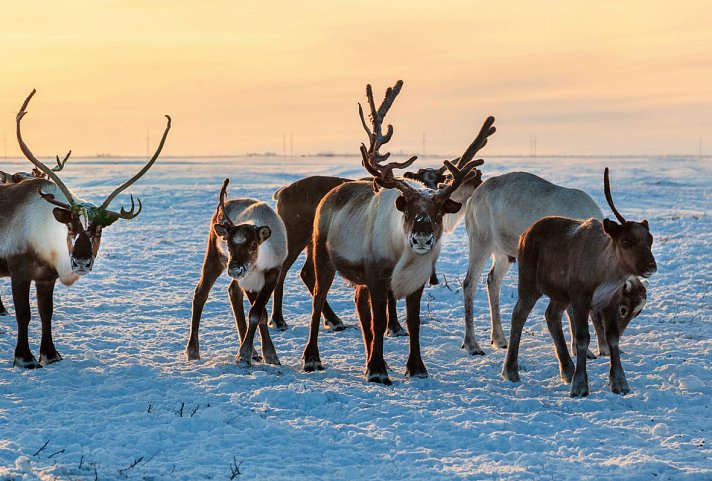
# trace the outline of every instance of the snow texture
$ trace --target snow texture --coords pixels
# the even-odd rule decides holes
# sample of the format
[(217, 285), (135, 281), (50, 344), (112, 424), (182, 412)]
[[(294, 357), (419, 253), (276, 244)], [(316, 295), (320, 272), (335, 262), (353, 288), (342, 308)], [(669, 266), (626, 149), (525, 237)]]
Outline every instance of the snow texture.
[[(422, 353), (431, 378), (406, 380), (407, 338), (386, 338), (385, 353), (394, 383), (390, 388), (364, 381), (364, 352), (349, 286), (337, 280), (328, 299), (352, 329), (319, 335), (324, 372), (302, 373), (301, 356), (307, 337), (311, 300), (298, 275), (301, 259), (287, 277), (284, 314), (291, 329), (272, 335), (282, 366), (239, 367), (232, 361), (239, 345), (226, 294), (227, 276), (220, 277), (205, 308), (201, 330), (201, 361), (186, 362), (184, 350), (188, 335), (192, 295), (199, 276), (209, 225), (224, 177), (231, 177), (231, 197), (255, 197), (271, 204), (274, 190), (309, 174), (364, 176), (357, 156), (285, 159), (253, 157), (200, 159), (162, 159), (130, 190), (141, 197), (145, 209), (135, 221), (120, 220), (106, 230), (94, 271), (71, 287), (56, 286), (54, 315), (55, 343), (65, 360), (39, 370), (12, 368), (16, 329), (14, 317), (0, 318), (0, 480), (148, 480), (247, 479), (279, 480), (394, 479), (547, 479), (712, 480), (711, 286), (712, 250), (712, 171), (708, 158), (491, 158), (483, 167), (485, 177), (513, 170), (527, 170), (558, 183), (588, 191), (611, 218), (603, 196), (603, 166), (610, 166), (614, 201), (627, 219), (649, 219), (659, 270), (650, 280), (647, 306), (621, 339), (622, 360), (632, 392), (623, 398), (608, 391), (608, 358), (589, 361), (590, 397), (570, 400), (569, 386), (562, 384), (543, 316), (544, 300), (540, 301), (525, 326), (520, 357), (522, 383), (512, 384), (499, 377), (505, 351), (488, 348), (486, 356), (470, 356), (460, 349), (464, 328), (461, 286), (467, 263), (467, 240), (463, 223), (445, 240), (437, 267), (442, 284), (425, 289), (422, 302)], [(61, 176), (86, 200), (99, 201), (143, 163), (133, 159), (71, 159)], [(484, 281), (482, 272), (475, 299), (475, 324), (479, 341), (489, 339), (489, 317)], [(505, 334), (516, 297), (516, 266), (506, 277), (501, 293)], [(40, 325), (34, 309), (29, 338), (35, 354), (39, 349)], [(13, 314), (8, 279), (1, 279), (0, 294)], [(0, 170), (28, 170), (27, 162), (7, 161)], [(129, 199), (125, 193), (114, 201), (113, 209)], [(440, 163), (433, 158), (417, 161), (422, 166)]]

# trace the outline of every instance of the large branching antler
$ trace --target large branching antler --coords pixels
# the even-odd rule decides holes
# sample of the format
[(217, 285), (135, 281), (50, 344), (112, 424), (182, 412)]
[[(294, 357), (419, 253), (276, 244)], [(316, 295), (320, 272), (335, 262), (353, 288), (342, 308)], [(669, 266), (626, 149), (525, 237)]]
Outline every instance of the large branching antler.
[[(60, 189), (70, 204), (74, 204), (75, 202), (73, 197), (69, 190), (66, 186), (56, 174), (55, 172), (60, 170), (64, 165), (64, 163), (60, 164), (58, 156), (57, 161), (61, 167), (57, 169), (50, 169), (43, 163), (36, 158), (22, 138), (21, 129), (21, 120), (27, 113), (26, 109), (30, 101), (36, 92), (34, 88), (23, 103), (16, 117), (16, 130), (18, 142), (23, 153), (28, 160), (34, 164), (37, 169), (48, 176)], [(66, 161), (71, 153), (71, 149), (65, 157), (64, 162)]]
[[(149, 170), (160, 154), (165, 143), (169, 131), (171, 127), (171, 117), (168, 115), (164, 115), (167, 119), (167, 124), (157, 149), (147, 164), (135, 175), (112, 192), (99, 207), (106, 210), (115, 197), (120, 193), (129, 187), (144, 175)], [(122, 206), (120, 213), (107, 210), (108, 213), (112, 214), (124, 219), (131, 219), (137, 216), (141, 211), (141, 204), (140, 199), (137, 198), (139, 206), (139, 210), (134, 213), (134, 205), (133, 198), (131, 195), (131, 209), (126, 212)]]
[(379, 152), (380, 147), (390, 141), (393, 133), (393, 127), (389, 123), (385, 136), (382, 130), (382, 123), (384, 118), (402, 87), (404, 81), (400, 80), (394, 86), (387, 89), (380, 107), (376, 110), (371, 84), (367, 85), (366, 92), (370, 110), (371, 130), (367, 125), (362, 107), (359, 102), (359, 113), (362, 124), (369, 137), (369, 148), (362, 143), (360, 149), (362, 156), (362, 165), (374, 178), (374, 190), (379, 186), (386, 188), (395, 188), (405, 193), (415, 190), (411, 186), (393, 175), (393, 169), (404, 169), (411, 165), (418, 157), (414, 156), (403, 162), (391, 162), (385, 165), (381, 164), (390, 157), (390, 153), (383, 154)]
[(443, 167), (450, 171), (451, 177), (444, 187), (438, 190), (436, 195), (442, 198), (447, 198), (461, 185), (463, 181), (474, 178), (481, 177), (481, 172), (476, 168), (485, 162), (481, 159), (473, 160), (474, 156), (487, 144), (489, 136), (496, 132), (494, 125), (495, 117), (489, 116), (483, 124), (477, 136), (461, 156), (453, 161), (453, 162), (446, 160)]
[(621, 224), (626, 224), (627, 220), (622, 216), (616, 208), (613, 202), (610, 189), (609, 172), (608, 167), (605, 167), (604, 174), (604, 193), (607, 201), (614, 214)]

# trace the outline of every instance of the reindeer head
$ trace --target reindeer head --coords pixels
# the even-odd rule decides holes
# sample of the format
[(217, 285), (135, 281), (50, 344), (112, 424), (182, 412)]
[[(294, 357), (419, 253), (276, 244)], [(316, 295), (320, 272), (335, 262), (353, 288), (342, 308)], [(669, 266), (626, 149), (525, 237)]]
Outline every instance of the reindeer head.
[(217, 217), (218, 219), (222, 216), (221, 222), (215, 223), (213, 227), (214, 232), (226, 242), (228, 253), (228, 263), (227, 270), (230, 277), (236, 280), (240, 280), (249, 274), (256, 265), (260, 245), (271, 236), (271, 229), (267, 226), (257, 226), (247, 223), (235, 225), (226, 212), (224, 203), (229, 179), (226, 178), (220, 193)]
[(617, 324), (618, 323), (619, 334), (622, 335), (630, 321), (639, 315), (642, 310), (645, 306), (647, 301), (647, 294), (648, 280), (641, 279), (636, 276), (630, 276), (621, 288), (619, 299)]
[[(388, 125), (386, 134), (382, 133), (382, 121), (400, 90), (403, 82), (399, 80), (393, 88), (388, 88), (381, 106), (376, 110), (371, 86), (367, 85), (366, 91), (370, 109), (371, 130), (366, 122), (361, 104), (359, 104), (359, 113), (362, 125), (368, 135), (370, 144), (368, 148), (361, 143), (362, 165), (374, 178), (374, 190), (378, 191), (379, 187), (398, 189), (401, 193), (395, 200), (395, 208), (403, 214), (403, 231), (411, 250), (416, 254), (424, 255), (430, 252), (437, 244), (442, 234), (442, 215), (456, 213), (463, 207), (461, 203), (449, 198), (465, 179), (469, 181), (479, 176), (475, 167), (484, 164), (483, 160), (472, 160), (475, 154), (486, 144), (488, 136), (495, 132), (493, 117), (486, 120), (477, 137), (463, 155), (453, 163), (447, 160), (440, 169), (421, 169), (414, 173), (406, 174), (406, 178), (421, 180), (427, 187), (423, 189), (417, 189), (408, 183), (395, 177), (392, 172), (395, 168), (402, 169), (408, 167), (416, 160), (415, 156), (404, 162), (392, 162), (385, 165), (381, 164), (390, 157), (390, 153), (380, 154), (379, 150), (382, 145), (390, 141), (393, 131), (392, 125)], [(446, 169), (451, 173), (448, 177), (444, 175)]]
[(57, 155), (57, 167), (51, 169), (36, 158), (24, 141), (21, 134), (21, 120), (27, 113), (26, 108), (36, 91), (33, 90), (24, 102), (16, 117), (17, 133), (18, 142), (23, 153), (35, 166), (32, 174), (33, 178), (49, 177), (57, 186), (68, 202), (58, 201), (53, 194), (39, 190), (39, 195), (48, 202), (56, 206), (53, 210), (54, 217), (59, 222), (66, 225), (68, 229), (67, 243), (72, 271), (81, 276), (91, 271), (100, 245), (102, 230), (120, 218), (131, 219), (137, 216), (142, 210), (141, 200), (137, 199), (139, 208), (136, 212), (133, 196), (131, 196), (131, 208), (128, 212), (122, 207), (120, 212), (108, 210), (110, 203), (116, 196), (135, 182), (151, 167), (160, 154), (171, 126), (171, 118), (166, 115), (168, 122), (157, 151), (140, 172), (113, 191), (99, 207), (89, 203), (76, 201), (70, 191), (55, 172), (61, 171), (70, 155), (70, 150), (62, 162)]
[(657, 269), (656, 262), (651, 250), (653, 238), (649, 231), (649, 226), (646, 219), (639, 222), (627, 221), (618, 211), (613, 203), (610, 190), (609, 171), (606, 166), (604, 173), (604, 192), (608, 203), (620, 224), (608, 219), (604, 219), (603, 224), (604, 231), (613, 239), (613, 249), (618, 260), (629, 273), (648, 277), (655, 273)]

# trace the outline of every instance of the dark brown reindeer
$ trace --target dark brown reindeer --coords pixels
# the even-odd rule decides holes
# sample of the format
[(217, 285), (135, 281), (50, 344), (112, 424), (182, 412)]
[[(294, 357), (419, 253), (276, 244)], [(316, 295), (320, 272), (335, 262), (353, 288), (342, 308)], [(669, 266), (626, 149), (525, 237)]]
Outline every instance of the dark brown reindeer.
[[(171, 125), (170, 116), (157, 151), (141, 171), (112, 192), (99, 207), (75, 197), (52, 169), (50, 169), (33, 155), (21, 136), (21, 122), (29, 102), (34, 94), (34, 89), (23, 104), (16, 118), (18, 142), (24, 155), (52, 181), (38, 178), (0, 186), (0, 277), (10, 276), (18, 330), (14, 364), (26, 368), (36, 368), (63, 359), (54, 346), (52, 335), (53, 291), (57, 278), (65, 285), (71, 285), (84, 275), (90, 272), (99, 249), (102, 229), (119, 219), (132, 219), (141, 212), (142, 206), (139, 199), (137, 211), (131, 196), (131, 210), (117, 212), (108, 210), (111, 201), (145, 174), (159, 156)], [(33, 281), (35, 282), (39, 315), (42, 323), (42, 334), (40, 348), (40, 362), (33, 356), (28, 344), (28, 329), (30, 317), (29, 291)]]
[[(218, 207), (212, 218), (201, 276), (194, 293), (189, 339), (186, 348), (187, 360), (200, 360), (199, 329), (202, 312), (210, 291), (218, 277), (226, 270), (232, 279), (228, 289), (228, 293), (240, 340), (240, 348), (235, 360), (242, 366), (249, 366), (253, 358), (253, 344), (255, 333), (259, 328), (262, 344), (262, 356), (265, 362), (276, 365), (280, 364), (267, 327), (267, 313), (265, 307), (275, 288), (287, 250), (286, 230), (281, 219), (266, 203), (251, 199), (235, 199), (225, 202), (226, 190), (230, 179), (225, 179), (219, 198)], [(250, 302), (249, 325), (246, 324), (243, 302), (243, 290)]]
[[(35, 167), (30, 173), (26, 172), (18, 172), (11, 174), (1, 171), (0, 172), (0, 185), (5, 185), (16, 184), (26, 180), (48, 177), (45, 173)], [(66, 155), (64, 159), (60, 161), (59, 156), (56, 156), (57, 166), (50, 169), (54, 172), (58, 172), (62, 170), (71, 154), (71, 149)], [(0, 298), (0, 316), (9, 316), (9, 313), (3, 304)]]
[[(284, 222), (287, 230), (288, 250), (273, 297), (272, 315), (268, 326), (285, 331), (289, 327), (283, 317), (283, 293), (285, 277), (300, 253), (306, 249), (306, 260), (300, 273), (300, 277), (311, 293), (315, 282), (311, 243), (313, 231), (313, 222), (318, 204), (329, 191), (338, 186), (354, 179), (326, 176), (310, 176), (294, 182), (276, 191), (272, 198), (277, 201), (276, 210)], [(404, 177), (417, 181), (429, 188), (436, 189), (438, 184), (446, 181), (446, 177), (441, 169), (419, 169), (416, 173), (406, 172)], [(396, 302), (390, 295), (388, 303), (388, 322), (386, 336), (402, 336), (407, 334), (397, 319)], [(345, 327), (343, 321), (336, 315), (327, 301), (324, 302), (323, 314), (325, 328), (341, 332)], [(434, 273), (429, 282), (434, 285), (438, 283), (436, 275)]]
[(458, 161), (458, 167), (449, 161), (444, 162), (451, 175), (450, 181), (437, 190), (415, 187), (393, 175), (393, 168), (407, 168), (416, 160), (415, 156), (402, 163), (393, 162), (383, 165), (389, 154), (380, 154), (379, 148), (389, 141), (394, 130), (389, 124), (386, 133), (382, 133), (382, 122), (403, 84), (399, 80), (394, 87), (388, 89), (380, 108), (375, 107), (371, 86), (366, 86), (373, 130), (368, 128), (360, 104), (359, 111), (362, 123), (369, 136), (369, 148), (361, 144), (362, 164), (373, 177), (373, 182), (363, 181), (347, 182), (330, 191), (319, 205), (314, 222), (313, 255), (316, 280), (314, 291), (309, 340), (303, 354), (303, 369), (308, 372), (323, 369), (319, 355), (318, 340), (319, 323), (326, 296), (337, 271), (356, 286), (355, 300), (366, 352), (366, 378), (371, 382), (390, 384), (383, 355), (383, 338), (386, 326), (386, 308), (389, 289), (396, 298), (406, 297), (406, 323), (408, 328), (410, 349), (405, 375), (416, 377), (427, 377), (427, 371), (421, 357), (419, 339), (420, 317), (420, 300), (424, 285), (431, 275), (440, 250), (444, 214), (459, 212), (461, 204), (450, 199), (451, 195), (475, 167), (482, 164), (483, 160), (472, 160), (476, 152), (483, 146), (488, 135), (493, 134), (492, 119), (488, 119), (477, 138)]
[[(609, 385), (612, 392), (625, 394), (630, 391), (620, 360), (619, 341), (621, 327), (618, 322), (621, 304), (619, 294), (630, 275), (648, 277), (658, 270), (651, 249), (653, 240), (647, 221), (634, 222), (625, 220), (615, 207), (611, 198), (608, 171), (606, 167), (604, 174), (604, 190), (607, 201), (620, 224), (608, 219), (601, 221), (595, 219), (581, 220), (559, 217), (546, 217), (534, 223), (520, 238), (518, 258), (519, 266), (518, 299), (513, 312), (510, 339), (502, 372), (504, 378), (513, 382), (519, 382), (518, 363), (518, 352), (523, 326), (536, 301), (544, 294), (552, 299), (546, 311), (547, 325), (554, 341), (562, 378), (572, 384), (570, 393), (572, 397), (589, 395), (589, 388), (586, 367), (586, 353), (590, 339), (588, 324), (589, 313), (593, 312), (601, 317), (605, 335), (610, 351), (610, 374)], [(561, 315), (570, 304), (572, 313), (576, 343), (576, 363), (575, 368), (567, 350), (561, 330)]]

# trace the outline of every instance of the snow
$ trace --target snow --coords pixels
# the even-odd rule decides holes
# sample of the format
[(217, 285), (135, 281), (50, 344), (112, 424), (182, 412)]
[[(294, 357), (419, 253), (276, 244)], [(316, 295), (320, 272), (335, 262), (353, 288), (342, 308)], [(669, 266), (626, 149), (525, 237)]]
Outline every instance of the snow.
[[(712, 480), (711, 422), (712, 305), (710, 301), (712, 257), (712, 171), (708, 158), (490, 158), (483, 167), (486, 176), (523, 169), (564, 185), (587, 190), (607, 213), (602, 186), (603, 166), (610, 166), (613, 197), (624, 217), (650, 220), (659, 270), (650, 280), (648, 304), (621, 339), (622, 361), (632, 392), (623, 398), (608, 391), (608, 358), (588, 361), (591, 396), (572, 400), (561, 380), (539, 301), (524, 330), (520, 358), (522, 382), (514, 385), (499, 377), (505, 351), (488, 347), (486, 356), (470, 356), (460, 349), (464, 330), (461, 286), (467, 263), (467, 241), (463, 223), (446, 240), (437, 266), (442, 285), (426, 288), (422, 303), (421, 351), (431, 378), (409, 380), (404, 377), (408, 338), (385, 339), (385, 351), (394, 384), (389, 387), (367, 383), (363, 378), (364, 350), (353, 307), (352, 289), (337, 280), (328, 298), (351, 329), (319, 334), (324, 372), (302, 373), (301, 356), (307, 337), (310, 299), (297, 274), (302, 261), (296, 263), (285, 285), (285, 317), (291, 329), (271, 334), (283, 366), (239, 367), (232, 362), (239, 345), (226, 294), (227, 275), (218, 280), (205, 309), (201, 329), (201, 361), (187, 362), (183, 351), (187, 340), (193, 290), (198, 280), (209, 224), (224, 177), (231, 177), (230, 196), (254, 197), (272, 204), (273, 190), (311, 174), (363, 176), (358, 157), (341, 157), (172, 159), (163, 157), (130, 191), (140, 196), (145, 209), (135, 221), (119, 221), (105, 230), (95, 270), (72, 287), (58, 286), (55, 292), (54, 335), (63, 361), (38, 370), (12, 368), (16, 329), (14, 317), (0, 318), (0, 480), (47, 480), (346, 479), (549, 479)], [(98, 202), (143, 163), (135, 159), (71, 159), (61, 177), (83, 198)], [(475, 329), (483, 347), (489, 336), (489, 314), (483, 282), (478, 285), (475, 301)], [(516, 297), (516, 268), (505, 279), (501, 295), (505, 334)], [(34, 353), (39, 351), (40, 326), (35, 310), (29, 332)], [(9, 310), (14, 313), (7, 279), (0, 280), (0, 292)], [(3, 163), (0, 171), (30, 170), (20, 160)], [(420, 159), (415, 166), (437, 165), (437, 158)], [(113, 207), (129, 200), (122, 194)]]

